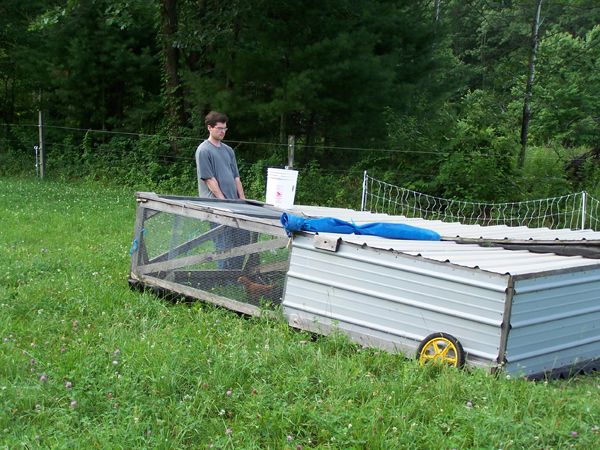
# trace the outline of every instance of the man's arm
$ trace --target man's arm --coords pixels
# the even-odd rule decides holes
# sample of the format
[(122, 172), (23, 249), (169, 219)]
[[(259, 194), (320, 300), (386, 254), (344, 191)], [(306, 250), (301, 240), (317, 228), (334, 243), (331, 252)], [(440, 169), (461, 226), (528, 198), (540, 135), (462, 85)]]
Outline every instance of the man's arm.
[(245, 199), (245, 195), (244, 191), (243, 186), (239, 177), (236, 177), (235, 179), (236, 187), (239, 199)]
[(204, 180), (208, 188), (216, 198), (221, 199), (225, 199), (225, 197), (221, 190), (218, 182), (216, 178), (212, 177), (214, 178), (209, 178)]

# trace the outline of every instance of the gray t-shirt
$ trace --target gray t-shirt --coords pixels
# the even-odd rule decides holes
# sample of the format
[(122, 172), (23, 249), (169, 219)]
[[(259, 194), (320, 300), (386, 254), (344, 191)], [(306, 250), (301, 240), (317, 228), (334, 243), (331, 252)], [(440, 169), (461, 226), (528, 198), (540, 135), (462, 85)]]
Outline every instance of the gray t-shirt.
[(239, 177), (239, 173), (233, 149), (224, 143), (217, 147), (208, 140), (204, 140), (197, 148), (195, 155), (197, 169), (199, 192), (200, 197), (216, 198), (208, 188), (204, 180), (211, 178), (215, 178), (219, 184), (221, 190), (227, 199), (239, 199), (236, 185), (235, 178)]

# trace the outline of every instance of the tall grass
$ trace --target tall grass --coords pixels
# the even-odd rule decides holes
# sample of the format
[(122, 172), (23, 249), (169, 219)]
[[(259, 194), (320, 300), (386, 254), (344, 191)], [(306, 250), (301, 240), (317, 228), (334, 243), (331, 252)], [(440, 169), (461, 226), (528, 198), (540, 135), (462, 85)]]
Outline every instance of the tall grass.
[(79, 184), (3, 178), (0, 187), (0, 448), (242, 448), (246, 449), (451, 448), (600, 448), (600, 376), (594, 375), (559, 381), (536, 382), (492, 376), (480, 370), (461, 371), (418, 368), (416, 362), (398, 355), (357, 347), (341, 336), (315, 338), (272, 318), (247, 318), (222, 309), (197, 303), (169, 303), (150, 294), (130, 290), (127, 283), (130, 244), (135, 210), (133, 191), (90, 183)]

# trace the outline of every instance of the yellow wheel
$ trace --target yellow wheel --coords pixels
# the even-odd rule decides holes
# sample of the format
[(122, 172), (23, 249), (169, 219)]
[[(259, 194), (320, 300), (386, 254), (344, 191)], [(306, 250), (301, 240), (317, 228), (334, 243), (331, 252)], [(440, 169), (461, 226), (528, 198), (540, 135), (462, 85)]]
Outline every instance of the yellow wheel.
[(432, 333), (422, 340), (417, 350), (417, 357), (421, 366), (430, 363), (441, 365), (446, 365), (459, 368), (463, 366), (465, 361), (465, 353), (459, 341), (451, 335), (444, 333)]

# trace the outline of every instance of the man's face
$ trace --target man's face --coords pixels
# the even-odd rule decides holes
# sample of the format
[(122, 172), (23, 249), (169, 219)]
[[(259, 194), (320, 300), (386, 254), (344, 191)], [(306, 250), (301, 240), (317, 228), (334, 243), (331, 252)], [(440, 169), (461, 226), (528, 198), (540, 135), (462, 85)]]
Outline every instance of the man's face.
[(227, 130), (227, 126), (226, 123), (222, 122), (217, 122), (215, 126), (214, 127), (209, 125), (208, 128), (209, 133), (211, 137), (212, 138), (221, 141), (224, 137)]

